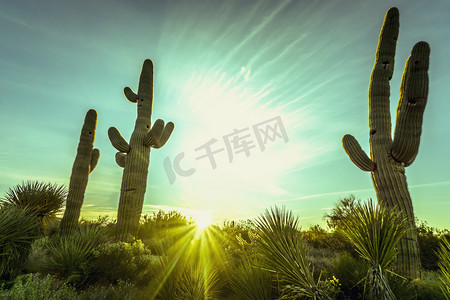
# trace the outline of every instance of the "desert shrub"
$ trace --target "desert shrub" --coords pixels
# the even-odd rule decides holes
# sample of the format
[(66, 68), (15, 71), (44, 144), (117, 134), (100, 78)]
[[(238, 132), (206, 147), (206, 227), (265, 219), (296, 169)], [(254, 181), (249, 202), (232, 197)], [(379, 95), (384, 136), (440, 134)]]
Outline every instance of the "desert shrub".
[(118, 300), (131, 299), (135, 300), (144, 299), (149, 299), (136, 287), (132, 284), (128, 282), (119, 280), (115, 285), (111, 284), (107, 286), (97, 285), (91, 287), (81, 292), (79, 298), (81, 300), (102, 300), (106, 299), (111, 300)]
[(34, 273), (36, 274), (30, 274), (22, 275), (16, 278), (12, 287), (8, 290), (0, 290), (0, 298), (7, 300), (21, 300), (25, 299), (30, 300), (51, 300), (55, 299), (64, 300), (79, 299), (76, 290), (72, 287), (57, 279), (53, 276), (48, 274), (44, 275)]
[(86, 280), (82, 275), (82, 265), (93, 259), (92, 258), (92, 253), (95, 247), (102, 243), (104, 238), (104, 232), (96, 226), (84, 226), (69, 235), (59, 236), (55, 236), (46, 243), (45, 247), (48, 251), (49, 256), (44, 266), (46, 271), (59, 276), (65, 278), (67, 282), (78, 286)]
[(176, 211), (172, 211), (166, 212), (161, 210), (150, 215), (146, 215), (142, 216), (138, 232), (136, 238), (142, 240), (154, 254), (160, 254), (163, 248), (171, 248), (176, 242), (178, 240), (194, 229), (194, 222)]
[(367, 274), (368, 268), (367, 263), (360, 258), (354, 256), (347, 252), (343, 252), (333, 260), (331, 268), (327, 271), (334, 276), (339, 279), (340, 287), (341, 290), (345, 296), (349, 297), (349, 299), (363, 299), (363, 294), (364, 286), (362, 282)]
[(14, 207), (6, 207), (0, 209), (0, 280), (8, 280), (14, 277), (20, 271), (23, 264), (31, 249), (31, 244), (39, 235), (39, 222), (36, 216), (31, 213), (29, 209), (21, 209)]
[(83, 272), (87, 275), (89, 283), (112, 284), (116, 284), (121, 281), (127, 281), (133, 284), (143, 285), (148, 283), (150, 279), (152, 260), (151, 251), (139, 240), (132, 243), (120, 242), (113, 242), (101, 244), (94, 249), (91, 253), (91, 259), (83, 264)]
[(418, 222), (417, 229), (418, 242), (420, 250), (420, 256), (422, 268), (429, 270), (439, 270), (437, 251), (439, 250), (440, 240), (441, 237), (446, 236), (450, 237), (450, 233), (446, 230), (440, 230), (436, 228), (430, 226), (425, 222)]
[(105, 215), (107, 216), (100, 216), (99, 215), (97, 219), (88, 219), (82, 218), (79, 222), (79, 226), (82, 227), (95, 227), (101, 230), (106, 240), (111, 240), (111, 241), (115, 239), (115, 232), (116, 220), (114, 219), (109, 219), (109, 216)]
[(308, 243), (311, 246), (315, 248), (329, 248), (330, 246), (330, 239), (331, 233), (326, 231), (326, 230), (319, 225), (314, 225), (305, 230), (302, 231), (302, 239)]
[(259, 251), (260, 238), (256, 231), (255, 227), (249, 219), (248, 221), (241, 221), (237, 222), (233, 221), (226, 221), (220, 226), (211, 226), (215, 228), (218, 234), (217, 239), (222, 242), (223, 248), (227, 263), (232, 266), (229, 268), (240, 267), (244, 260), (250, 260), (254, 261), (258, 259)]
[(37, 239), (32, 243), (30, 252), (25, 262), (24, 267), (25, 271), (29, 273), (48, 273), (45, 266), (50, 257), (49, 256), (49, 252), (47, 248), (48, 243), (54, 239), (49, 237), (45, 236)]
[(435, 300), (444, 299), (444, 295), (439, 287), (439, 277), (437, 273), (433, 271), (426, 271), (422, 274), (422, 278), (412, 280), (393, 274), (388, 274), (389, 285), (390, 285), (397, 299), (402, 300)]
[[(426, 271), (422, 273), (422, 278), (413, 282), (414, 288), (416, 292), (416, 300), (433, 300), (444, 299), (443, 291), (439, 288), (440, 286), (440, 279), (437, 271)], [(400, 295), (399, 295), (398, 299), (402, 299)]]

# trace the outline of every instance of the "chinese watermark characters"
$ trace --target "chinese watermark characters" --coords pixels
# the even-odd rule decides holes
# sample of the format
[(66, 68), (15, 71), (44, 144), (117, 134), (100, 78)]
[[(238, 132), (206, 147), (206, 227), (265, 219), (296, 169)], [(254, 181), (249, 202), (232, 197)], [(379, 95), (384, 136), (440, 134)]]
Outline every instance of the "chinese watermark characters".
[[(222, 137), (222, 142), (215, 138), (211, 139), (204, 144), (194, 149), (195, 152), (199, 152), (199, 156), (195, 157), (195, 160), (208, 159), (212, 169), (218, 168), (215, 156), (225, 152), (228, 156), (229, 163), (233, 162), (236, 155), (243, 155), (249, 157), (256, 147), (262, 152), (266, 150), (266, 146), (269, 142), (273, 142), (278, 139), (282, 139), (286, 144), (289, 140), (286, 130), (282, 122), (281, 115), (268, 120), (255, 124), (250, 127), (239, 129), (234, 129), (232, 133), (227, 134)], [(196, 172), (196, 168), (182, 168), (181, 163), (185, 156), (185, 152), (181, 152), (174, 157), (173, 161), (167, 156), (163, 163), (170, 184), (174, 183), (177, 176), (187, 177), (192, 175)]]

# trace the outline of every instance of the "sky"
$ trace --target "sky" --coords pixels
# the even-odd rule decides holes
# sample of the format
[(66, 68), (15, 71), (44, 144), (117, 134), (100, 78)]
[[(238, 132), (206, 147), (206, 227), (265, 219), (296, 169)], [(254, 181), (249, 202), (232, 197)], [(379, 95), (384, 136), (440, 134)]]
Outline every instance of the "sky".
[[(214, 221), (254, 218), (272, 205), (283, 206), (297, 214), (303, 227), (324, 223), (323, 217), (339, 199), (353, 194), (364, 200), (376, 197), (369, 173), (361, 171), (351, 162), (342, 148), (341, 139), (347, 133), (354, 135), (368, 153), (368, 89), (379, 33), (385, 13), (393, 5), (400, 10), (400, 31), (397, 47), (394, 76), (391, 82), (391, 110), (393, 125), (404, 64), (414, 44), (424, 39), (431, 45), (429, 97), (425, 112), (419, 153), (414, 163), (405, 170), (416, 216), (433, 227), (450, 228), (450, 158), (449, 84), (450, 80), (450, 28), (448, 24), (450, 4), (447, 0), (421, 1), (280, 0), (136, 1), (103, 0), (93, 1), (2, 1), (0, 8), (0, 92), (0, 196), (22, 181), (33, 180), (68, 185), (85, 114), (90, 108), (99, 112), (94, 146), (100, 149), (100, 160), (95, 170), (90, 174), (81, 216), (88, 218), (117, 214), (122, 172), (114, 160), (115, 150), (108, 139), (107, 130), (114, 125), (129, 141), (136, 117), (136, 105), (126, 100), (122, 92), (126, 85), (136, 90), (143, 61), (152, 58), (155, 68), (152, 122), (159, 118), (176, 123), (174, 133), (163, 148), (151, 150), (149, 171), (143, 213), (151, 213), (160, 209), (177, 210), (188, 215), (209, 214)], [(208, 148), (214, 155), (207, 156)]]

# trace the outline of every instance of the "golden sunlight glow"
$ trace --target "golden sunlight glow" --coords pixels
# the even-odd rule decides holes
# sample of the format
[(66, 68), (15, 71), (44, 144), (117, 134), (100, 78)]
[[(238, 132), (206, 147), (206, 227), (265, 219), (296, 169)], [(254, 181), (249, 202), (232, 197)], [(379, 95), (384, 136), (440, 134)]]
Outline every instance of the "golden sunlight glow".
[[(299, 128), (306, 129), (314, 125), (314, 119), (307, 108), (298, 110), (290, 106), (296, 99), (284, 99), (284, 105), (277, 105), (277, 100), (273, 95), (274, 84), (270, 82), (256, 90), (252, 88), (251, 82), (253, 74), (252, 69), (243, 66), (240, 72), (230, 73), (216, 70), (194, 75), (184, 83), (178, 105), (185, 109), (178, 111), (180, 120), (187, 115), (192, 116), (179, 130), (177, 142), (184, 155), (180, 165), (182, 169), (194, 171), (190, 176), (177, 176), (174, 184), (180, 192), (179, 196), (185, 205), (202, 209), (216, 209), (232, 218), (248, 217), (249, 208), (256, 209), (260, 205), (262, 209), (268, 205), (264, 198), (288, 197), (288, 190), (284, 187), (289, 170), (301, 168), (313, 157), (320, 155), (323, 150), (312, 141), (306, 138), (299, 138), (298, 133)], [(203, 217), (199, 217), (198, 222), (201, 228), (205, 222)], [(282, 136), (280, 127), (284, 128), (286, 137)]]
[(197, 230), (200, 231), (201, 231), (210, 225), (213, 224), (213, 217), (210, 210), (198, 210), (194, 216), (193, 214), (193, 218), (197, 226)]

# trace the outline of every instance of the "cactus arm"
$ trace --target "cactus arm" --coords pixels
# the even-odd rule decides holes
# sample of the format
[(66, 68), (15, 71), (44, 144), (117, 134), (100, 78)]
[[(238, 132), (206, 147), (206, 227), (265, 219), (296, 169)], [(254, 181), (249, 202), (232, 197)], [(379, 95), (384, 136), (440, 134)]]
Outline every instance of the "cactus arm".
[(342, 138), (343, 147), (349, 157), (353, 163), (363, 171), (375, 171), (376, 165), (367, 155), (363, 150), (357, 140), (351, 135), (347, 134)]
[(379, 39), (375, 62), (371, 78), (369, 89), (369, 128), (372, 137), (376, 133), (386, 138), (390, 141), (391, 130), (390, 107), (389, 99), (390, 93), (390, 81), (393, 75), (394, 63), (394, 59), (399, 29), (399, 13), (397, 8), (391, 8), (386, 14)]
[[(154, 69), (153, 63), (150, 59), (146, 59), (143, 64), (143, 65), (140, 77), (138, 91), (139, 98), (143, 98), (150, 99), (152, 103), (153, 101), (153, 81), (154, 73), (153, 69)], [(151, 116), (151, 111), (150, 114)]]
[(160, 148), (166, 143), (174, 129), (174, 125), (171, 121), (165, 125), (164, 126), (164, 121), (160, 119), (158, 119), (154, 124), (151, 130), (147, 133), (145, 138), (144, 140), (144, 144), (145, 146), (154, 148), (158, 149)]
[(122, 136), (118, 130), (118, 129), (114, 127), (110, 127), (108, 131), (108, 135), (112, 145), (119, 151), (123, 153), (128, 153), (130, 150), (130, 146)]
[(396, 161), (410, 165), (414, 160), (418, 152), (422, 127), (423, 115), (427, 101), (428, 91), (428, 73), (430, 48), (427, 42), (419, 42), (414, 46), (410, 56), (407, 61), (402, 79), (400, 91), (400, 98), (397, 109), (397, 116), (394, 136), (394, 140), (392, 146), (392, 156)]
[(159, 143), (159, 145), (156, 145), (158, 146), (153, 148), (160, 148), (165, 145), (166, 141), (167, 142), (171, 135), (174, 129), (174, 125), (172, 122), (168, 122), (165, 126), (160, 138)]
[(131, 102), (136, 103), (138, 100), (138, 95), (133, 92), (131, 88), (127, 87), (124, 88), (124, 93), (127, 99)]
[(126, 154), (119, 152), (117, 152), (115, 156), (116, 163), (121, 167), (124, 168), (125, 166), (126, 158)]
[(100, 156), (100, 152), (99, 149), (95, 148), (93, 148), (91, 153), (91, 157), (89, 169), (89, 174), (94, 170), (98, 162)]

